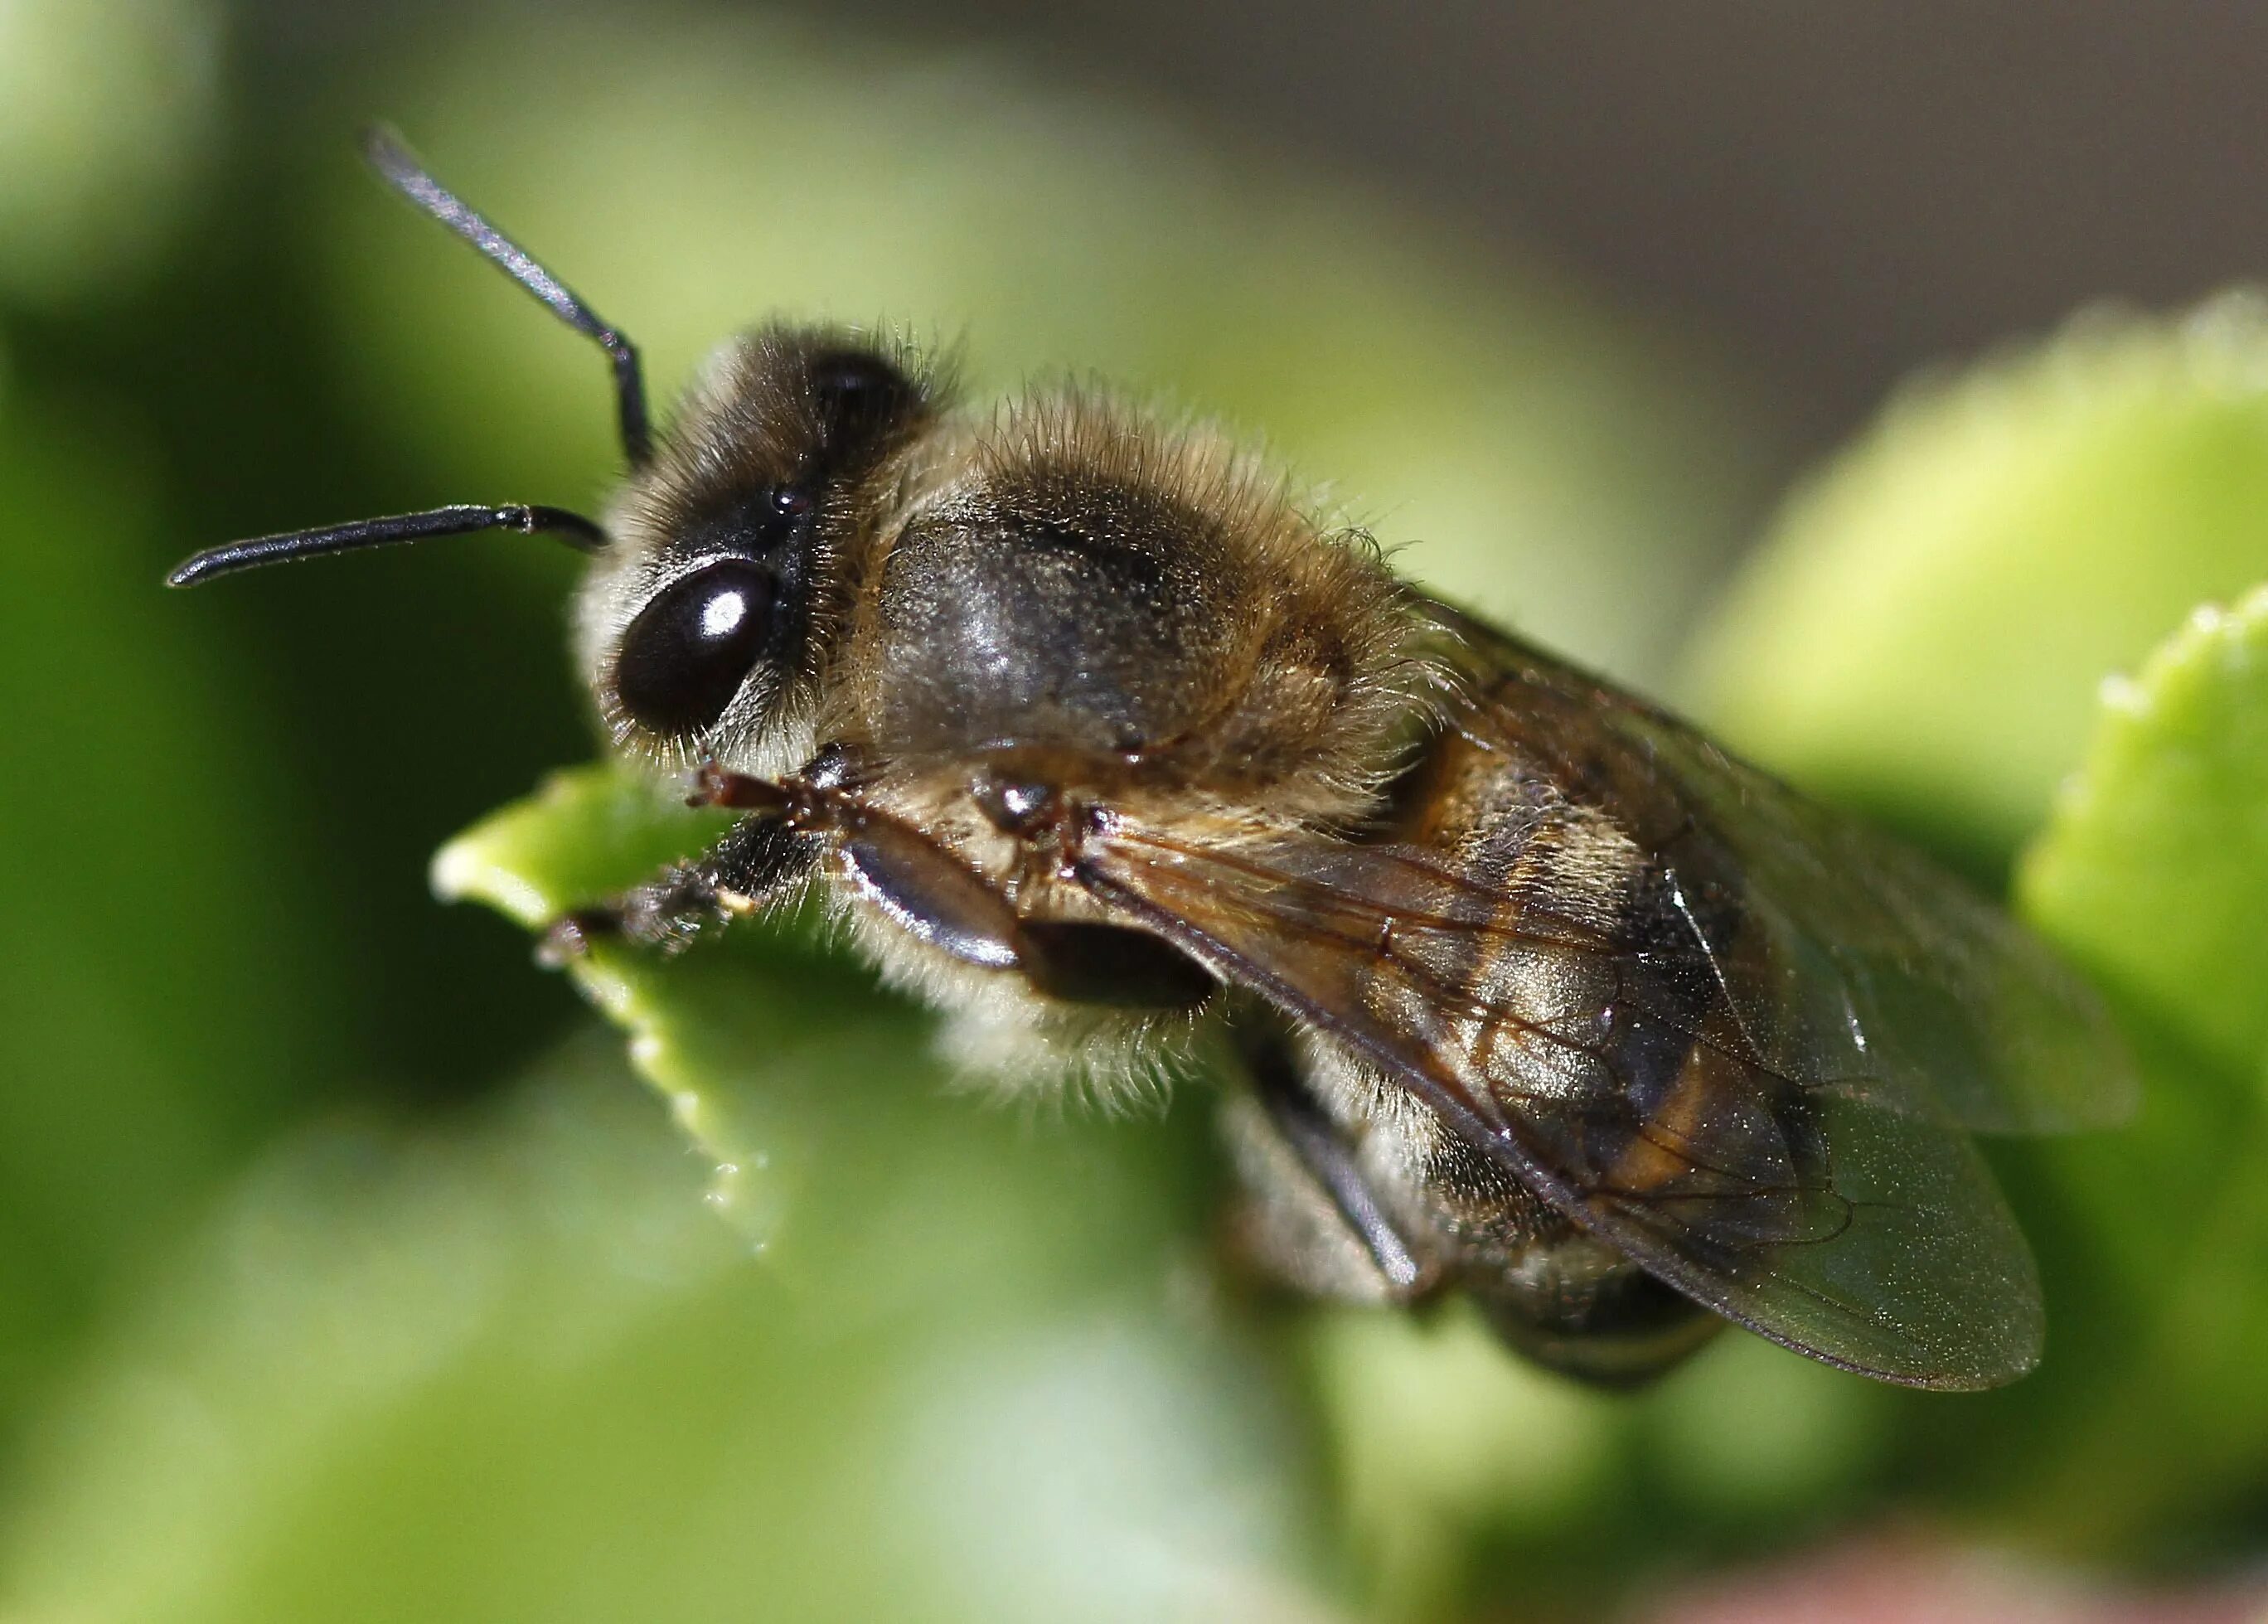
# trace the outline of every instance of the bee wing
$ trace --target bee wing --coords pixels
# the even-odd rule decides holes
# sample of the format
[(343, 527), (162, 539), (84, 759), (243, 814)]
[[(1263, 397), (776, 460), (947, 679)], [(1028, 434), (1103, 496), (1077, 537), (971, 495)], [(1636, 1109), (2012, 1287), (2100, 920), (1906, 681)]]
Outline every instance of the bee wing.
[[(1972, 1145), (1946, 1119), (1885, 1107), (1878, 1090), (1786, 1075), (1744, 1050), (1720, 1018), (1682, 1064), (1649, 1064), (1649, 1038), (1686, 1039), (1642, 999), (1616, 1000), (1654, 970), (1572, 929), (1562, 938), (1533, 918), (1510, 944), (1482, 918), (1500, 899), (1461, 893), (1458, 881), (1413, 848), (1289, 844), (1263, 852), (1207, 852), (1124, 828), (1091, 845), (1078, 872), (1087, 890), (1219, 973), (1335, 1037), (1428, 1104), (1447, 1129), (1480, 1147), (1538, 1195), (1689, 1296), (1770, 1338), (1836, 1364), (1908, 1384), (1967, 1389), (2010, 1381), (2036, 1363), (2043, 1330), (2038, 1286), (2029, 1249)], [(1521, 961), (1529, 996), (1474, 995), (1457, 966), (1506, 949)]]
[(1390, 1075), (1540, 1196), (1688, 1295), (1765, 1336), (1834, 1363), (1907, 1384), (1970, 1390), (2013, 1380), (2037, 1362), (2043, 1316), (2031, 1254), (1964, 1127), (2057, 1127), (2114, 1116), (2132, 1090), (2120, 1046), (2087, 991), (2018, 928), (1925, 861), (1833, 817), (1662, 715), (1500, 639), (1461, 631), (1472, 670), (1453, 720), (1482, 771), (1538, 790), (1516, 798), (1524, 850), (1564, 853), (1579, 876), (1605, 819), (1637, 858), (1612, 908), (1577, 886), (1482, 880), (1469, 853), (1420, 843), (1352, 845), (1313, 836), (1213, 845), (1120, 821), (1088, 843), (1078, 872), (1093, 893), (1214, 969), (1335, 1037)]
[(2091, 991), (2039, 941), (1967, 885), (1914, 851), (1815, 802), (1727, 753), (1686, 724), (1479, 624), (1440, 609), (1479, 671), (1454, 719), (1469, 741), (1511, 758), (1553, 749), (1586, 763), (1619, 815), (1641, 821), (1631, 835), (1674, 875), (1727, 876), (1775, 973), (1771, 979), (1726, 975), (1722, 989), (1767, 1062), (1788, 1075), (1876, 1081), (1876, 1099), (1887, 1109), (1940, 1116), (1981, 1133), (2026, 1133), (2113, 1126), (2132, 1111), (2139, 1087), (2125, 1045)]

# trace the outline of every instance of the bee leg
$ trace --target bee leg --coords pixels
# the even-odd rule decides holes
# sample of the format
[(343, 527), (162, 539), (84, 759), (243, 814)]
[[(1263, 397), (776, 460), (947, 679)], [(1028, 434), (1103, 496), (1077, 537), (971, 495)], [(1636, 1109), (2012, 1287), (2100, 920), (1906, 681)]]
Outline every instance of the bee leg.
[(1281, 1034), (1242, 1035), (1249, 1087), (1229, 1096), (1223, 1123), (1245, 1194), (1232, 1217), (1232, 1244), (1263, 1271), (1311, 1294), (1340, 1300), (1377, 1303), (1407, 1303), (1430, 1294), (1443, 1278), (1440, 1262), (1388, 1211), (1353, 1150), (1308, 1087)]
[(846, 814), (832, 844), (858, 875), (869, 899), (903, 929), (935, 948), (976, 967), (1017, 971), (1041, 993), (1077, 1003), (1167, 1009), (1195, 1008), (1219, 989), (1216, 980), (1179, 950), (1150, 934), (1104, 924), (1023, 919), (998, 888), (921, 831), (902, 821), (865, 808)]
[(539, 958), (555, 966), (585, 952), (594, 939), (614, 938), (674, 952), (688, 944), (702, 927), (747, 910), (806, 870), (813, 858), (812, 843), (773, 816), (761, 813), (741, 820), (697, 860), (666, 869), (651, 881), (601, 904), (569, 912), (551, 924), (539, 949)]
[(1195, 961), (1152, 934), (1101, 923), (1023, 919), (999, 888), (915, 825), (862, 802), (843, 787), (848, 760), (832, 748), (784, 786), (748, 778), (708, 764), (697, 778), (695, 798), (703, 803), (782, 809), (796, 826), (824, 842), (855, 874), (866, 899), (910, 934), (946, 954), (980, 968), (1018, 971), (1041, 993), (1075, 1003), (1178, 1010), (1203, 1004), (1218, 988), (1218, 982)]

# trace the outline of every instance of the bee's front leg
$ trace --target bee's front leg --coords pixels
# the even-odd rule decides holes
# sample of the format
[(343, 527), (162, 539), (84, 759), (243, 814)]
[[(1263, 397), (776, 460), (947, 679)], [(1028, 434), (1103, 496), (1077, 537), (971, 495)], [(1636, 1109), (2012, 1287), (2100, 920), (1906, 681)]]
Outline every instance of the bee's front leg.
[(667, 868), (647, 882), (598, 905), (570, 912), (549, 926), (538, 953), (543, 962), (556, 966), (585, 953), (595, 939), (612, 938), (674, 952), (688, 944), (703, 927), (752, 908), (807, 870), (816, 852), (813, 841), (772, 812), (759, 811), (745, 817), (697, 860)]
[(1217, 990), (1211, 976), (1153, 934), (1103, 923), (1023, 918), (998, 885), (914, 824), (865, 803), (845, 786), (848, 759), (830, 750), (803, 771), (777, 784), (706, 766), (696, 781), (696, 797), (701, 803), (744, 808), (799, 842), (806, 864), (821, 851), (831, 852), (866, 903), (909, 934), (943, 954), (978, 968), (1020, 974), (1036, 993), (1069, 1002), (1167, 1009), (1193, 1008)]
[[(984, 969), (1027, 971), (1035, 955), (1022, 922), (1002, 890), (926, 833), (898, 816), (869, 804), (846, 786), (851, 759), (836, 747), (828, 747), (807, 768), (777, 783), (704, 764), (696, 779), (690, 804), (740, 808), (752, 815), (742, 825), (774, 828), (796, 845), (806, 865), (826, 853), (869, 904), (909, 934), (950, 956)], [(688, 876), (697, 890), (703, 878), (697, 867)]]

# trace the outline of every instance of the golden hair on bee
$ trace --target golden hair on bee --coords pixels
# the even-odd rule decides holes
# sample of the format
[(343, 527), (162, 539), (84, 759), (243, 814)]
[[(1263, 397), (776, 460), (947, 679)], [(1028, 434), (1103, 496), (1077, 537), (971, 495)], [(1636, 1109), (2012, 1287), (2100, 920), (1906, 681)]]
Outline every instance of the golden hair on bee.
[(608, 357), (629, 471), (603, 524), (548, 506), (464, 506), (261, 538), (200, 553), (170, 578), (180, 586), (257, 565), (485, 529), (551, 535), (593, 555), (575, 615), (580, 664), (610, 747), (644, 769), (692, 768), (692, 799), (743, 814), (710, 849), (553, 924), (546, 953), (563, 961), (601, 935), (674, 951), (708, 926), (809, 894), (882, 975), (942, 1011), (946, 1052), (993, 1087), (1123, 1104), (1156, 1096), (1204, 1059), (1226, 1088), (1222, 1131), (1240, 1186), (1229, 1233), (1254, 1270), (1314, 1294), (1386, 1304), (1464, 1294), (1513, 1347), (1557, 1371), (1616, 1387), (1661, 1375), (1732, 1321), (1829, 1362), (1909, 1385), (1976, 1389), (2014, 1379), (2039, 1358), (2044, 1318), (2030, 1252), (1966, 1130), (2040, 1131), (2115, 1118), (2133, 1090), (2119, 1039), (2088, 991), (2014, 924), (1928, 863), (1742, 764), (1676, 719), (1396, 580), (1376, 548), (1213, 426), (1142, 411), (1090, 385), (1036, 388), (985, 413), (909, 344), (840, 328), (773, 321), (724, 345), (657, 437), (631, 344), (382, 133), (369, 155), (387, 181), (482, 252)]
[(1431, 680), (1417, 617), (1366, 535), (1319, 520), (1281, 474), (1205, 423), (1164, 421), (1088, 386), (1029, 392), (1002, 407), (987, 427), (928, 463), (923, 485), (863, 577), (838, 727), (865, 730), (886, 754), (916, 756), (1005, 743), (1078, 751), (1130, 794), (1157, 792), (1247, 809), (1270, 823), (1324, 824), (1364, 815), (1395, 758), (1395, 745)]

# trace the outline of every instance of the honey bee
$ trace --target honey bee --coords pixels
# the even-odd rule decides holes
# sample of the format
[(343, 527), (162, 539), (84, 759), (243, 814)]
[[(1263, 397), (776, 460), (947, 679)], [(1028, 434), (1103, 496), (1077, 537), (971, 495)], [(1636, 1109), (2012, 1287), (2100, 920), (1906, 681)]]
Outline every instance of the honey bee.
[(1748, 767), (1675, 717), (1399, 581), (1366, 535), (1320, 520), (1281, 479), (1207, 427), (1163, 424), (1089, 390), (1036, 391), (982, 418), (957, 407), (950, 379), (906, 345), (847, 328), (770, 324), (725, 343), (663, 431), (652, 428), (634, 346), (381, 131), (366, 143), (378, 172), (607, 352), (629, 473), (603, 523), (541, 506), (460, 506), (262, 538), (201, 552), (168, 578), (183, 586), (255, 565), (480, 530), (541, 533), (590, 553), (575, 639), (600, 719), (623, 757), (691, 773), (692, 800), (745, 815), (704, 854), (554, 926), (555, 958), (603, 934), (674, 949), (704, 926), (818, 890), (882, 974), (939, 1007), (953, 1051), (1011, 1081), (1181, 1070), (1200, 1045), (1233, 1059), (1223, 1121), (1239, 1189), (1228, 1229), (1247, 1259), (1301, 1290), (1341, 1300), (1405, 1305), (1462, 1293), (1513, 1347), (1562, 1373), (1619, 1386), (1667, 1371), (1728, 1320), (1831, 1365), (1922, 1388), (1984, 1389), (2022, 1375), (2040, 1356), (2043, 1312), (2033, 1258), (1969, 1132), (2053, 1130), (2115, 1120), (2133, 1090), (2118, 1037), (2082, 985), (2016, 925), (1924, 860)]

